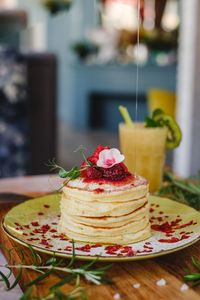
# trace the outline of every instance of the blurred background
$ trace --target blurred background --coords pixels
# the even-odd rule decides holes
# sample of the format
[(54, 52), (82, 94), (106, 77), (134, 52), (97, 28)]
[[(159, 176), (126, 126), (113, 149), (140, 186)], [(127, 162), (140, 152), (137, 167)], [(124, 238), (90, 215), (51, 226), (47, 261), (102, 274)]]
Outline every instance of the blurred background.
[[(81, 159), (79, 154), (72, 152), (80, 145), (85, 146), (89, 152), (93, 151), (98, 143), (118, 147), (118, 125), (121, 120), (117, 105), (126, 105), (134, 120), (135, 114), (137, 64), (139, 67), (138, 104), (137, 121), (141, 121), (156, 107), (161, 107), (168, 113), (176, 117), (183, 132), (183, 140), (179, 149), (168, 155), (167, 162), (178, 175), (185, 177), (196, 173), (200, 168), (200, 124), (199, 120), (200, 106), (200, 87), (198, 80), (200, 73), (200, 0), (140, 0), (139, 22), (138, 21), (137, 0), (0, 0), (0, 178), (32, 174), (48, 173), (47, 161), (55, 157), (60, 164), (67, 168), (79, 163)], [(140, 34), (139, 45), (137, 41), (138, 25)]]

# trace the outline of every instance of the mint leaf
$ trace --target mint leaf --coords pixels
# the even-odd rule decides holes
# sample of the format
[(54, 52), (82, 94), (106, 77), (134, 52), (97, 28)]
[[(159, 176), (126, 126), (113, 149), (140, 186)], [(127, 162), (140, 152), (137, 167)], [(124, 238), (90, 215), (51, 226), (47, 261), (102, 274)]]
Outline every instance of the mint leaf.
[(147, 116), (145, 119), (145, 127), (152, 128), (160, 127), (164, 127), (166, 125), (164, 119), (163, 121), (163, 117), (165, 114), (163, 110), (159, 108), (155, 109), (152, 113), (152, 116), (150, 117)]
[(158, 108), (156, 109), (152, 112), (152, 117), (154, 120), (157, 116), (165, 114), (164, 113), (164, 111), (162, 109)]
[(154, 119), (150, 117), (146, 117), (145, 120), (145, 127), (151, 128), (149, 127), (155, 128), (156, 127), (160, 127), (160, 126), (159, 122), (154, 120)]

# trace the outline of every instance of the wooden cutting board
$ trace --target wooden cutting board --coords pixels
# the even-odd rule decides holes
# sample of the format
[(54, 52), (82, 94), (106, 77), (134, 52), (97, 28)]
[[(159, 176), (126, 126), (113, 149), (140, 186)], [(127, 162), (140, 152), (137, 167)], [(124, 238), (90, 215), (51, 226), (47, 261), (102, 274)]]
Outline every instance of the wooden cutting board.
[[(128, 262), (114, 263), (112, 268), (108, 272), (108, 277), (112, 279), (113, 283), (109, 285), (104, 285), (98, 286), (83, 282), (83, 284), (86, 288), (89, 299), (101, 300), (103, 299), (107, 300), (114, 299), (114, 294), (119, 293), (122, 299), (126, 300), (143, 299), (156, 300), (154, 299), (173, 300), (200, 299), (200, 286), (192, 288), (192, 287), (187, 291), (181, 293), (180, 288), (183, 283), (182, 277), (184, 274), (184, 268), (191, 267), (190, 257), (194, 256), (200, 260), (200, 242), (197, 242), (196, 244), (176, 253), (159, 258), (144, 261), (134, 262)], [(49, 287), (56, 283), (59, 279), (54, 275), (50, 275), (46, 280), (33, 288), (33, 292), (35, 296), (41, 297), (47, 294)], [(18, 250), (16, 247), (12, 252), (12, 263), (17, 264), (21, 263), (20, 252), (21, 250), (25, 253), (25, 263), (30, 264), (32, 263), (28, 249), (18, 244)], [(23, 290), (26, 284), (33, 279), (38, 275), (33, 271), (24, 270), (20, 285)], [(10, 249), (17, 245), (15, 242), (8, 238), (1, 228), (0, 231), (0, 243), (4, 245), (6, 249)], [(0, 203), (0, 219), (2, 220), (7, 211), (17, 203), (8, 202), (4, 203)], [(162, 278), (166, 279), (168, 285), (159, 288), (155, 283)], [(68, 291), (73, 287), (68, 284), (63, 287), (63, 291)], [(133, 288), (133, 284), (139, 282), (142, 286), (138, 289)], [(5, 250), (3, 255), (7, 256)], [(35, 196), (37, 195), (32, 193), (31, 196)], [(103, 265), (106, 263), (98, 263)]]

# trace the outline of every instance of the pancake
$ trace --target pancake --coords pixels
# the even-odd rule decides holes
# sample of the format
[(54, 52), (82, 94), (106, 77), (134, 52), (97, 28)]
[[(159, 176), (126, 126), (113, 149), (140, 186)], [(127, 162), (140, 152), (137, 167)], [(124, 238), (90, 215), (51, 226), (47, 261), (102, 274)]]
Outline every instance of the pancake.
[[(147, 181), (142, 177), (138, 176), (131, 181), (127, 184), (121, 185), (117, 185), (109, 183), (88, 182), (84, 182), (84, 178), (80, 178), (70, 181), (63, 189), (63, 193), (68, 197), (72, 196), (72, 198), (79, 199), (83, 201), (89, 202), (96, 201), (102, 202), (102, 197), (104, 202), (122, 202), (132, 200), (130, 201), (139, 199), (143, 197), (147, 194), (149, 186), (148, 187)], [(97, 192), (102, 189), (101, 193)]]
[(134, 201), (120, 202), (115, 202), (115, 201), (108, 203), (104, 202), (104, 200), (100, 201), (89, 202), (81, 200), (77, 200), (77, 199), (72, 197), (68, 197), (64, 194), (63, 193), (61, 204), (61, 211), (65, 212), (70, 215), (78, 216), (93, 217), (97, 217), (114, 216), (112, 217), (128, 214), (141, 207), (147, 202), (147, 197), (139, 199)]
[(63, 218), (71, 220), (75, 223), (80, 224), (89, 225), (93, 226), (94, 224), (100, 227), (111, 227), (111, 228), (120, 226), (127, 222), (127, 223), (133, 221), (131, 220), (136, 220), (139, 218), (144, 217), (148, 214), (149, 206), (147, 202), (146, 202), (142, 208), (137, 209), (130, 213), (124, 215), (111, 217), (113, 216), (94, 217), (90, 217), (78, 216), (73, 215), (71, 216), (65, 212), (63, 212)]
[(81, 177), (68, 182), (64, 188), (60, 206), (61, 208), (61, 217), (59, 225), (59, 231), (66, 234), (69, 238), (80, 241), (95, 243), (100, 242), (106, 244), (128, 244), (140, 241), (150, 236), (149, 215), (148, 192), (148, 182), (143, 178), (139, 176), (135, 176), (127, 183), (118, 185), (110, 182), (103, 183), (98, 181), (94, 182), (87, 182)]
[(148, 217), (144, 216), (146, 217), (142, 217), (130, 222), (125, 221), (123, 225), (120, 225), (116, 227), (100, 227), (96, 224), (91, 225), (87, 225), (80, 223), (75, 223), (73, 219), (67, 218), (65, 220), (67, 224), (67, 228), (73, 232), (82, 233), (85, 235), (90, 236), (108, 236), (115, 235), (113, 236), (120, 235), (122, 231), (124, 234), (137, 232), (145, 228), (149, 222), (149, 221)]
[(138, 175), (130, 173), (123, 162), (125, 157), (118, 149), (106, 147), (99, 145), (93, 154), (87, 158), (83, 155), (84, 159), (80, 168), (74, 167), (68, 172), (61, 168), (61, 175), (66, 178), (60, 205), (61, 212), (61, 216), (58, 228), (58, 232), (63, 233), (69, 238), (78, 241), (90, 243), (117, 244), (131, 244), (146, 239), (151, 235), (149, 221), (149, 213), (148, 194), (149, 188), (148, 181), (144, 178)]
[(126, 234), (122, 231), (120, 235), (113, 235), (113, 234), (109, 236), (97, 236), (99, 235), (91, 236), (85, 235), (81, 233), (74, 232), (70, 230), (67, 227), (66, 230), (63, 226), (63, 230), (68, 233), (67, 234), (68, 238), (78, 241), (94, 243), (109, 244), (115, 244), (126, 245), (138, 242), (146, 239), (150, 237), (151, 236), (150, 229), (150, 225), (148, 224), (145, 228), (135, 233), (132, 233)]

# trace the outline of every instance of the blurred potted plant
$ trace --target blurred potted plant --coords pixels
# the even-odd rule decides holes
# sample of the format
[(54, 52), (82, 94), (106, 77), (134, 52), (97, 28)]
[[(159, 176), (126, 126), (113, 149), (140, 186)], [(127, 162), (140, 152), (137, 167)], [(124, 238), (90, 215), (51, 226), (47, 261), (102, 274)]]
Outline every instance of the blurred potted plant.
[(91, 43), (86, 41), (79, 41), (73, 44), (72, 44), (71, 48), (78, 57), (82, 61), (88, 58), (88, 56), (92, 55), (93, 54), (97, 54), (98, 50), (98, 47)]
[(69, 9), (72, 3), (72, 0), (42, 0), (42, 3), (47, 10), (53, 15), (58, 13), (62, 11), (65, 11)]

